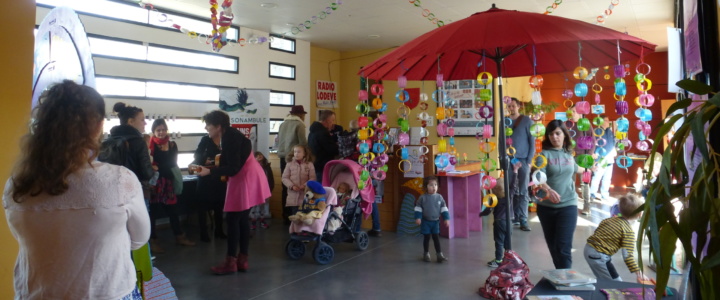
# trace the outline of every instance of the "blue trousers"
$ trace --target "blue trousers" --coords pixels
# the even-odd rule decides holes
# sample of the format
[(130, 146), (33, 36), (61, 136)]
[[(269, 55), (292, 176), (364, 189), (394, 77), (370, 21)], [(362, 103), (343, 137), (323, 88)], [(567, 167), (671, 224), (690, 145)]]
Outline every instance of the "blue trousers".
[(513, 232), (509, 232), (507, 226), (507, 219), (495, 219), (493, 223), (493, 234), (495, 245), (495, 260), (503, 260), (503, 255), (505, 250), (510, 248), (508, 236)]
[(572, 268), (572, 243), (577, 223), (578, 213), (576, 205), (558, 208), (543, 206), (538, 204), (537, 214), (541, 224), (546, 242), (554, 264), (556, 269), (568, 269)]

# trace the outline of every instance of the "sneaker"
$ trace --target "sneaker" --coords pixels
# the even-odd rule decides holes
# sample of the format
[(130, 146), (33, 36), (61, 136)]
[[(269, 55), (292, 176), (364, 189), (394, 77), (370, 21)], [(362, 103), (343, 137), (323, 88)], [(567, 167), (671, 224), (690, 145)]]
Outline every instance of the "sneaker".
[(512, 223), (514, 226), (518, 226), (520, 225), (520, 221), (515, 219), (513, 219)]
[(268, 229), (269, 227), (269, 225), (264, 221), (263, 220), (260, 224), (260, 227), (264, 229)]
[(368, 233), (369, 236), (380, 237), (382, 236), (382, 233), (378, 230), (372, 230), (368, 231)]
[(440, 263), (441, 263), (448, 260), (447, 257), (444, 256), (442, 252), (438, 252), (436, 256), (437, 256), (437, 262)]
[(524, 225), (519, 228), (523, 231), (531, 231), (531, 229), (528, 225)]
[(431, 258), (429, 252), (426, 252), (423, 257), (423, 261), (428, 262), (432, 261), (431, 260)]
[(488, 265), (486, 266), (493, 268), (497, 268), (502, 261), (503, 260), (492, 260), (486, 264)]
[(254, 223), (251, 223), (251, 230), (256, 230), (257, 228), (256, 223), (252, 222)]

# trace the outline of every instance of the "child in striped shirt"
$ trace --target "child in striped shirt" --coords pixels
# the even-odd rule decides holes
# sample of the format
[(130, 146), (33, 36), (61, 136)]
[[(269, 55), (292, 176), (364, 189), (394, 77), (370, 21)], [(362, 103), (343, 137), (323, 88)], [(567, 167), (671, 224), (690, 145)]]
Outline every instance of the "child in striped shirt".
[(593, 235), (588, 238), (584, 251), (584, 256), (595, 276), (599, 279), (608, 279), (618, 281), (622, 281), (617, 271), (612, 263), (612, 255), (621, 250), (625, 262), (630, 272), (636, 274), (638, 282), (649, 280), (642, 272), (638, 266), (634, 255), (635, 249), (635, 233), (630, 224), (641, 217), (642, 213), (635, 213), (636, 209), (641, 206), (643, 202), (635, 195), (629, 194), (618, 199), (621, 214), (604, 220), (598, 226)]

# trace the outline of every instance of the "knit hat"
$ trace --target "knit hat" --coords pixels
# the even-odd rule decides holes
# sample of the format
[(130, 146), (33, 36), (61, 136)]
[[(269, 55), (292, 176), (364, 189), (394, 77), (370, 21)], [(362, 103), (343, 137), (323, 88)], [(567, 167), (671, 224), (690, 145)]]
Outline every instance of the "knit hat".
[(318, 194), (326, 194), (326, 192), (324, 188), (320, 182), (314, 181), (308, 181), (306, 185), (313, 193)]

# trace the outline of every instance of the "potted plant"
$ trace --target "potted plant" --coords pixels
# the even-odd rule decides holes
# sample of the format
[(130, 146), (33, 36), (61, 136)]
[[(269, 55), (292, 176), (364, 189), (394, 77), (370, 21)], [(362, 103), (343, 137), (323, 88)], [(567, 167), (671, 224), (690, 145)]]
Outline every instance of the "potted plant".
[[(638, 240), (638, 247), (642, 245), (643, 235), (648, 238), (652, 257), (657, 268), (656, 296), (660, 299), (667, 285), (671, 269), (671, 264), (678, 239), (684, 251), (686, 259), (691, 265), (691, 274), (694, 278), (692, 289), (698, 293), (702, 299), (718, 299), (720, 295), (720, 217), (720, 152), (709, 141), (718, 137), (709, 138), (708, 134), (720, 117), (720, 93), (712, 93), (712, 87), (693, 80), (683, 80), (676, 84), (683, 89), (697, 95), (709, 95), (709, 101), (694, 101), (689, 98), (678, 101), (668, 108), (668, 117), (658, 127), (649, 161), (653, 161), (658, 150), (663, 151), (661, 163), (651, 165), (649, 173), (653, 174), (653, 168), (660, 168), (656, 180), (650, 185), (647, 195)], [(674, 131), (665, 150), (661, 149), (665, 136)], [(671, 201), (678, 199), (683, 206), (676, 212)], [(694, 157), (690, 164), (686, 163), (686, 157)], [(694, 142), (692, 146), (688, 144), (690, 136)], [(678, 111), (686, 112), (669, 116)]]

